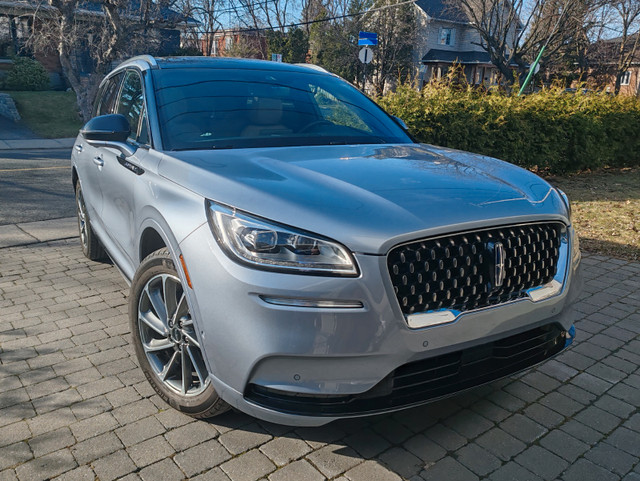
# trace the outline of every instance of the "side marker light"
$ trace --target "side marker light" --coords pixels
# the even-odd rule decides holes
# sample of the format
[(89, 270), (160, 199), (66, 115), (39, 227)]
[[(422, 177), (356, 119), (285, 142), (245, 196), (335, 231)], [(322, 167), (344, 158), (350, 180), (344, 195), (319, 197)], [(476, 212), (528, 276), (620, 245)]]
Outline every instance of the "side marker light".
[(185, 274), (186, 280), (189, 287), (189, 288), (193, 289), (192, 283), (190, 278), (186, 264), (183, 256), (182, 253), (179, 257), (182, 265), (183, 270)]

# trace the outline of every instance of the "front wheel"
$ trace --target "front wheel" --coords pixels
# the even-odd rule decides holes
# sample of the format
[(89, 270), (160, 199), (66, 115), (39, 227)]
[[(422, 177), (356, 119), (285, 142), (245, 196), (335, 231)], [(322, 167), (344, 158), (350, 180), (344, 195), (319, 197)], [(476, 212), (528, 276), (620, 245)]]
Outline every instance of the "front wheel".
[(230, 408), (218, 395), (211, 384), (185, 293), (169, 251), (164, 248), (151, 254), (143, 260), (132, 282), (129, 306), (130, 325), (137, 357), (145, 376), (163, 400), (180, 411), (197, 418), (208, 418), (225, 412)]

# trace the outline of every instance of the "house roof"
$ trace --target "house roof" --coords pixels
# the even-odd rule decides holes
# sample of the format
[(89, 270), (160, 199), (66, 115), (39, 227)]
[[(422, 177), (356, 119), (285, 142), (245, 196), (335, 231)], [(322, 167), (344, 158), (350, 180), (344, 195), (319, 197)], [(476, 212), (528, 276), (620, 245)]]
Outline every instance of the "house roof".
[[(37, 10), (45, 12), (53, 11), (55, 9), (48, 4), (35, 0), (0, 0), (0, 13), (30, 13)], [(191, 17), (186, 17), (180, 13), (168, 7), (163, 6), (158, 8), (153, 8), (151, 14), (152, 19), (159, 22), (176, 23), (199, 23)], [(104, 15), (100, 2), (90, 0), (78, 3), (78, 12), (83, 12), (87, 15)], [(140, 0), (132, 0), (126, 4), (128, 8), (122, 9), (122, 13), (138, 18), (140, 17)]]
[[(174, 10), (165, 6), (161, 6), (153, 5), (151, 11), (151, 17), (157, 20), (167, 22), (183, 22), (189, 20), (185, 16)], [(101, 3), (96, 1), (79, 2), (78, 8), (94, 13), (99, 14), (103, 13)], [(127, 13), (134, 15), (141, 15), (141, 6), (140, 1), (134, 0), (126, 3), (127, 7), (123, 10)]]
[(490, 56), (487, 52), (477, 51), (460, 52), (436, 49), (430, 49), (424, 56), (421, 61), (423, 63), (459, 63), (464, 65), (467, 64), (491, 64)]
[(424, 11), (429, 16), (436, 19), (455, 22), (469, 23), (469, 19), (466, 14), (453, 4), (453, 2), (449, 0), (417, 0), (416, 5)]
[[(619, 49), (623, 40), (622, 37), (614, 37), (616, 38), (602, 39), (590, 45), (587, 54), (587, 59), (594, 65), (615, 65), (620, 54)], [(637, 37), (640, 33), (636, 33), (628, 36), (625, 49), (625, 53), (631, 52)], [(640, 64), (640, 47), (634, 53), (631, 64), (636, 65)]]

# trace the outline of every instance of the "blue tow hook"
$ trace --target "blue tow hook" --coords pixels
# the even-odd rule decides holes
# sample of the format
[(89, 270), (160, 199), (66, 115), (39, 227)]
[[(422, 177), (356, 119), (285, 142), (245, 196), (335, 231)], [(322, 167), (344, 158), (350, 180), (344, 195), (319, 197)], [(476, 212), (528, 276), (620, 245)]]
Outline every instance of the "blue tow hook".
[(566, 341), (565, 339), (565, 344), (564, 348), (565, 348), (572, 344), (573, 341), (575, 337), (576, 331), (575, 327), (576, 326), (572, 325), (565, 335)]

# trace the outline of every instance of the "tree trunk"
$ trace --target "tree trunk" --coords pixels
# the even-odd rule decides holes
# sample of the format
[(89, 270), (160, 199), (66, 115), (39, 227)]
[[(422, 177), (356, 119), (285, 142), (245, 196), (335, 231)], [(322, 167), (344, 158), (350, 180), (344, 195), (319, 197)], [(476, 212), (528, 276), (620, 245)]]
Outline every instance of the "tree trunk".
[(624, 76), (624, 71), (623, 73), (618, 72), (616, 75), (616, 77), (614, 89), (614, 95), (618, 95), (620, 91), (621, 87), (621, 81), (623, 74)]

